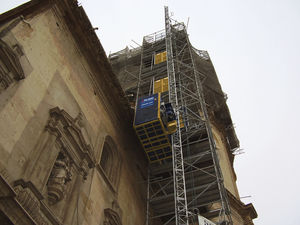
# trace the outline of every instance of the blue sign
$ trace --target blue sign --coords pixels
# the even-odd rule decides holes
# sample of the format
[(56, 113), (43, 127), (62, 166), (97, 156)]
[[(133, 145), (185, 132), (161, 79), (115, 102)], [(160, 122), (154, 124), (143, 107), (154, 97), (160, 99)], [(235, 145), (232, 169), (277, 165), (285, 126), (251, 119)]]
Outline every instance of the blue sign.
[(140, 107), (141, 109), (149, 107), (153, 105), (154, 105), (154, 96), (147, 98), (141, 100), (140, 105)]

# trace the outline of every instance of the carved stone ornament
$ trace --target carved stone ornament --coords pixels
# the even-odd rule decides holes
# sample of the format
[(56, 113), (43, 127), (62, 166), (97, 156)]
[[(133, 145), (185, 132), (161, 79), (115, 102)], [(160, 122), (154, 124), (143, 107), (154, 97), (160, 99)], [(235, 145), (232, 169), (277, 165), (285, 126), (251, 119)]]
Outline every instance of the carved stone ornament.
[(123, 214), (122, 210), (117, 200), (113, 200), (112, 203), (112, 209), (117, 213), (120, 218), (122, 218), (122, 214)]
[[(11, 188), (0, 173), (0, 200), (3, 199), (0, 203), (0, 210), (5, 211), (5, 215), (16, 225), (30, 225), (34, 224), (41, 225), (63, 225), (63, 220), (61, 216), (54, 213), (56, 208), (64, 210), (61, 214), (64, 215), (74, 210), (73, 206), (67, 204), (64, 200), (71, 196), (69, 191), (80, 188), (75, 181), (86, 177), (90, 169), (95, 166), (95, 159), (92, 148), (85, 140), (82, 133), (82, 128), (79, 123), (81, 115), (77, 119), (73, 118), (63, 110), (57, 107), (50, 110), (50, 117), (40, 140), (42, 144), (35, 151), (36, 158), (29, 167), (27, 176), (22, 179), (14, 181)], [(44, 201), (47, 197), (48, 201)]]
[(71, 165), (70, 160), (64, 153), (60, 152), (55, 162), (49, 178), (47, 186), (48, 186), (48, 199), (50, 204), (52, 205), (62, 200), (65, 194), (66, 186), (69, 181), (71, 181), (72, 176), (70, 168)]
[(25, 208), (27, 212), (29, 212), (31, 216), (37, 224), (42, 225), (46, 225), (50, 224), (47, 220), (43, 214), (40, 210), (40, 202), (38, 198), (36, 196), (30, 189), (31, 188), (24, 188), (20, 185), (19, 185), (14, 188), (14, 189), (17, 195), (17, 199), (21, 205)]
[(19, 59), (18, 55), (14, 53), (14, 52), (4, 41), (0, 39), (0, 93), (5, 89), (9, 87), (15, 80), (20, 80), (25, 78), (23, 70), (21, 65)]
[(47, 183), (49, 204), (51, 205), (55, 204), (61, 200), (66, 196), (65, 192), (69, 181), (71, 181), (72, 177), (71, 171), (75, 171), (73, 173), (80, 174), (85, 180), (88, 173), (89, 169), (95, 167), (95, 159), (91, 147), (85, 140), (81, 129), (84, 129), (78, 123), (79, 119), (77, 118), (73, 119), (70, 115), (63, 110), (61, 110), (57, 107), (50, 110), (50, 118), (46, 127), (49, 132), (57, 136), (56, 142), (60, 147), (60, 151), (57, 157), (53, 167)]
[(66, 111), (62, 110), (57, 107), (50, 109), (50, 118), (46, 127), (47, 130), (51, 133), (55, 133), (58, 138), (57, 138), (61, 145), (68, 151), (68, 155), (72, 156), (70, 160), (73, 160), (76, 166), (81, 166), (78, 164), (86, 164), (87, 168), (83, 168), (81, 169), (93, 168), (95, 165), (95, 161), (92, 149), (90, 145), (86, 142), (82, 134), (81, 128), (77, 123), (78, 118), (73, 119)]
[(104, 209), (105, 220), (104, 225), (122, 225), (122, 223), (120, 218), (118, 214), (119, 213), (117, 213), (113, 210), (109, 208), (105, 208), (107, 209)]

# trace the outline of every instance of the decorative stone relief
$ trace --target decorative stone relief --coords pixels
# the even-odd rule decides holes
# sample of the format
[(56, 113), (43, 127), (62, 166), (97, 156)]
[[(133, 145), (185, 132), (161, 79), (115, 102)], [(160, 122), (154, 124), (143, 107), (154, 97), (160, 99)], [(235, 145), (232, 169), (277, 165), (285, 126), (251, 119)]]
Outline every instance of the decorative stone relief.
[(83, 136), (82, 131), (77, 121), (66, 112), (57, 107), (50, 110), (50, 116), (47, 124), (35, 148), (32, 152), (33, 158), (28, 165), (25, 178), (14, 182), (17, 203), (22, 210), (27, 214), (39, 225), (46, 225), (50, 224), (54, 225), (71, 224), (64, 221), (71, 221), (76, 208), (76, 204), (69, 204), (78, 198), (70, 193), (76, 193), (80, 187), (80, 183), (85, 179), (88, 174), (89, 170), (95, 166), (95, 160), (91, 146), (85, 140)]
[[(77, 171), (85, 178), (90, 168), (93, 168), (95, 165), (95, 158), (90, 144), (84, 136), (83, 131), (84, 123), (82, 119), (83, 117), (81, 112), (77, 117), (73, 119), (70, 115), (63, 110), (61, 110), (57, 107), (50, 110), (50, 118), (46, 127), (49, 132), (57, 136), (56, 142), (61, 146), (61, 150), (60, 154), (64, 155), (64, 164), (69, 165), (65, 168), (70, 168), (70, 164), (72, 161), (72, 165), (76, 171)], [(59, 160), (55, 162), (56, 168), (58, 165), (62, 165), (62, 160), (59, 158), (63, 156), (57, 156)], [(70, 178), (66, 177), (65, 180), (69, 181)], [(62, 169), (58, 170), (62, 173)]]
[(91, 141), (88, 134), (86, 127), (86, 120), (82, 112), (79, 112), (79, 113), (75, 119), (74, 121), (78, 128), (80, 128), (81, 132), (85, 142), (89, 145), (91, 145)]
[(77, 116), (74, 120), (75, 124), (79, 126), (81, 128), (85, 127), (84, 126), (84, 117), (82, 113), (83, 112), (79, 112), (79, 114)]
[(40, 202), (39, 200), (33, 192), (27, 187), (25, 188), (20, 185), (17, 185), (14, 189), (17, 195), (16, 194), (16, 198), (21, 205), (22, 205), (27, 212), (34, 220), (37, 224), (42, 225), (47, 225), (51, 224), (44, 216), (40, 210)]
[(122, 214), (123, 214), (122, 210), (117, 200), (113, 200), (112, 203), (112, 209), (118, 214), (120, 218), (122, 218)]
[(11, 183), (11, 179), (7, 170), (0, 162), (0, 175), (9, 183)]
[(79, 187), (74, 186), (76, 179), (80, 176), (85, 180), (90, 168), (94, 167), (95, 161), (92, 149), (90, 144), (85, 137), (84, 128), (84, 116), (81, 112), (77, 117), (74, 118), (64, 111), (57, 107), (50, 110), (50, 117), (46, 129), (48, 132), (56, 137), (55, 142), (55, 149), (58, 150), (57, 154), (53, 162), (46, 185), (48, 203), (51, 209), (58, 212), (59, 211), (60, 218), (63, 219), (65, 214), (61, 211), (68, 210), (67, 202), (71, 199), (69, 194), (71, 191)]
[(20, 80), (25, 78), (24, 73), (24, 72), (20, 63), (19, 58), (20, 53), (21, 49), (17, 44), (15, 48), (17, 52), (15, 53), (13, 49), (8, 46), (4, 41), (0, 39), (0, 93), (4, 90), (8, 88), (15, 80)]
[(113, 210), (109, 208), (105, 208), (107, 209), (104, 209), (104, 213), (105, 217), (104, 225), (122, 225), (121, 219), (120, 218), (118, 214), (118, 213)]
[(71, 164), (70, 160), (67, 155), (61, 152), (60, 152), (55, 162), (49, 178), (48, 181), (47, 185), (48, 189), (48, 200), (50, 205), (54, 205), (55, 204), (64, 198), (67, 183), (72, 180), (72, 175), (70, 171)]

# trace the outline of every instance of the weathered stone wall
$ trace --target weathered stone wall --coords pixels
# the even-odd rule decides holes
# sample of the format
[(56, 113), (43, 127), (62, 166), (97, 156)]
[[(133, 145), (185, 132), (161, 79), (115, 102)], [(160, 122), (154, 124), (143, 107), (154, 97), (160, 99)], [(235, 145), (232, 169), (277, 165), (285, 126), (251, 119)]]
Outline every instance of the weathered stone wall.
[(221, 135), (223, 134), (217, 130), (214, 126), (212, 130), (213, 131), (214, 139), (216, 143), (217, 151), (218, 156), (222, 173), (224, 180), (224, 184), (226, 189), (232, 193), (237, 199), (239, 199), (239, 195), (236, 183), (236, 179), (235, 174), (228, 155), (228, 151), (226, 143), (226, 139)]
[[(122, 123), (112, 114), (116, 107), (104, 97), (97, 94), (91, 77), (96, 76), (91, 68), (89, 62), (84, 56), (66, 25), (57, 8), (52, 7), (25, 20), (21, 20), (1, 38), (7, 42), (14, 42), (21, 46), (24, 56), (20, 61), (25, 74), (25, 78), (15, 82), (3, 91), (0, 95), (0, 165), (2, 169), (6, 173), (7, 181), (12, 187), (20, 185), (25, 189), (24, 182), (31, 182), (36, 190), (41, 195), (38, 204), (44, 204), (49, 207), (61, 224), (104, 224), (104, 220), (108, 221), (110, 217), (115, 217), (107, 209), (112, 209), (121, 220), (123, 225), (143, 224), (145, 215), (145, 198), (146, 190), (143, 184), (146, 162), (139, 145), (130, 135), (132, 131), (118, 125)], [(64, 181), (62, 185), (66, 186), (67, 192), (62, 200), (52, 206), (48, 200), (49, 178), (53, 176), (53, 167), (61, 162), (57, 159), (59, 151), (65, 151), (72, 162), (70, 171), (73, 175), (70, 182)], [(65, 150), (66, 146), (74, 146), (76, 150), (76, 142), (69, 144), (69, 136), (58, 137), (55, 129), (65, 129), (54, 127), (51, 131), (50, 111), (54, 108), (58, 110), (58, 118), (63, 117), (77, 133), (73, 136), (85, 147), (89, 146), (89, 150), (79, 146), (76, 154), (86, 151), (81, 163), (88, 163), (88, 166), (80, 165), (75, 168), (76, 160), (72, 160), (72, 150)], [(111, 183), (101, 168), (100, 162), (102, 150), (108, 136), (114, 143), (115, 150), (119, 156), (119, 180), (116, 185)], [(63, 124), (64, 119), (58, 119), (54, 116), (54, 123)], [(19, 184), (15, 184), (15, 180), (22, 180)], [(90, 156), (91, 162), (85, 162)], [(109, 111), (104, 105), (109, 106)], [(60, 138), (64, 140), (56, 141)], [(85, 158), (87, 153), (89, 157)]]

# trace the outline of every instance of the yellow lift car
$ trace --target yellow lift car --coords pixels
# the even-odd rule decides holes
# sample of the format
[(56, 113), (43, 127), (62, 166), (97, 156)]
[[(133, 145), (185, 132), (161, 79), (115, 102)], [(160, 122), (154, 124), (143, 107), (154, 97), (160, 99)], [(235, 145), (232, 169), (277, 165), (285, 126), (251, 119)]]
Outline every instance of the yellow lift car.
[(172, 156), (171, 140), (170, 135), (176, 131), (177, 127), (176, 122), (176, 118), (173, 110), (170, 103), (165, 105), (161, 102), (161, 93), (157, 93), (152, 95), (144, 97), (139, 98), (138, 101), (135, 114), (134, 128), (141, 143), (150, 162), (154, 162), (169, 158), (173, 157)]

